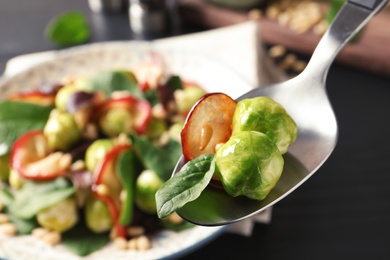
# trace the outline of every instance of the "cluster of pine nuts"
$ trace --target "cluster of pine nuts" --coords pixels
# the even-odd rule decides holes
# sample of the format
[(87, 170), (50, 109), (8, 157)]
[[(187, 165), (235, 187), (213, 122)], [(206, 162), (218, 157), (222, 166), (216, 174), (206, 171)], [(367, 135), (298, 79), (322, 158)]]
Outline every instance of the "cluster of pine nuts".
[(124, 250), (137, 250), (141, 251), (150, 249), (152, 247), (150, 239), (145, 235), (145, 229), (141, 226), (132, 226), (127, 229), (127, 233), (130, 238), (131, 239), (127, 239), (122, 237), (118, 237), (112, 234), (112, 238), (113, 244), (117, 249)]
[(258, 20), (263, 17), (276, 21), (281, 25), (289, 28), (297, 33), (302, 34), (310, 31), (315, 33), (321, 35), (325, 32), (329, 25), (326, 19), (327, 8), (321, 1), (313, 0), (277, 0), (271, 2), (264, 10), (255, 8), (249, 11), (248, 16), (250, 20)]
[(271, 46), (268, 50), (268, 57), (271, 58), (278, 67), (283, 71), (293, 75), (294, 76), (298, 74), (304, 70), (307, 64), (307, 62), (303, 60), (299, 59), (297, 55), (293, 53), (289, 53), (285, 46), (281, 45), (273, 45), (275, 46)]
[(53, 246), (59, 244), (61, 241), (61, 234), (58, 232), (46, 229), (47, 228), (37, 227), (39, 228), (35, 228), (32, 232), (32, 235), (38, 239), (39, 239), (49, 245)]
[(328, 26), (328, 24), (325, 18), (326, 14), (326, 10), (320, 2), (311, 0), (277, 0), (279, 1), (274, 1), (266, 8), (265, 13), (266, 17), (270, 19), (275, 20), (281, 25), (285, 26), (291, 29), (300, 34), (305, 33), (311, 31), (318, 34), (323, 34)]
[[(0, 213), (0, 234), (2, 234), (8, 236), (14, 236), (17, 234), (17, 230), (15, 225), (12, 223), (11, 223), (8, 215), (4, 213)], [(1, 202), (2, 207), (4, 207), (4, 206)]]

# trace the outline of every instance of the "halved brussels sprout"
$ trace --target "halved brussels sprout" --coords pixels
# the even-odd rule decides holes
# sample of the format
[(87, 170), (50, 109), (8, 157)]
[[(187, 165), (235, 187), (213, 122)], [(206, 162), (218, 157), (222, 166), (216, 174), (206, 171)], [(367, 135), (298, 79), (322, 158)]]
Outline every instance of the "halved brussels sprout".
[(78, 217), (76, 201), (74, 197), (70, 197), (52, 206), (37, 213), (36, 217), (39, 224), (43, 227), (52, 230), (54, 230), (61, 233), (73, 227), (78, 221)]
[(281, 176), (284, 165), (284, 160), (280, 152), (274, 142), (264, 134), (256, 131), (244, 131), (233, 136), (222, 146), (218, 150), (215, 156), (217, 167), (219, 171), (221, 181), (224, 188), (227, 193), (234, 197), (243, 195), (251, 199), (260, 200), (264, 199), (274, 187)]
[(233, 130), (232, 135), (234, 135), (243, 131), (257, 131), (266, 134), (278, 147), (281, 153), (283, 154), (287, 152), (288, 146), (294, 142), (297, 136), (297, 125), (282, 106), (269, 97), (263, 96), (249, 99), (245, 99), (238, 102), (236, 108), (233, 118), (232, 123)]

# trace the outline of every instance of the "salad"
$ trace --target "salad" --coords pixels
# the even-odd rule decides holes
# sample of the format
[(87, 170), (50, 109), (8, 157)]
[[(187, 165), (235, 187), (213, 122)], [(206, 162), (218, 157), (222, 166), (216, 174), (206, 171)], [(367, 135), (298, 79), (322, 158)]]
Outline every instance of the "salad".
[(15, 93), (0, 103), (0, 233), (7, 235), (32, 235), (52, 245), (61, 243), (79, 255), (88, 255), (112, 241), (119, 249), (146, 250), (151, 247), (150, 238), (160, 229), (182, 230), (193, 226), (173, 213), (163, 219), (158, 218), (155, 197), (155, 192), (169, 179), (174, 167), (182, 152), (180, 134), (186, 117), (192, 106), (206, 92), (195, 83), (185, 81), (178, 76), (169, 74), (161, 61), (140, 63), (132, 69), (102, 71), (93, 76), (61, 79), (56, 82), (48, 82), (27, 93)]
[(194, 106), (189, 113), (181, 134), (183, 154), (186, 164), (174, 175), (160, 187), (156, 193), (157, 213), (160, 218), (164, 218), (182, 207), (189, 202), (197, 199), (206, 187), (211, 186), (217, 188), (233, 197), (244, 196), (250, 199), (259, 201), (265, 199), (269, 193), (275, 186), (283, 172), (284, 162), (283, 154), (287, 152), (289, 146), (297, 139), (297, 126), (295, 122), (283, 107), (271, 98), (264, 96), (245, 99), (237, 102), (229, 96), (223, 93), (208, 93), (203, 96)]

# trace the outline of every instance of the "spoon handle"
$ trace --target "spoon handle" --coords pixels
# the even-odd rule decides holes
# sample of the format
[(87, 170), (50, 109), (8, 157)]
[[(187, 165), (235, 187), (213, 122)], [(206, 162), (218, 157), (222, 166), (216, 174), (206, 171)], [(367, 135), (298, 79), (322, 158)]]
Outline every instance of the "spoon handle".
[(348, 0), (343, 6), (320, 41), (314, 52), (306, 69), (303, 73), (307, 73), (312, 77), (318, 78), (323, 83), (325, 83), (327, 73), (333, 61), (337, 55), (344, 46), (357, 32), (361, 30), (366, 23), (378, 12), (385, 6), (388, 0)]

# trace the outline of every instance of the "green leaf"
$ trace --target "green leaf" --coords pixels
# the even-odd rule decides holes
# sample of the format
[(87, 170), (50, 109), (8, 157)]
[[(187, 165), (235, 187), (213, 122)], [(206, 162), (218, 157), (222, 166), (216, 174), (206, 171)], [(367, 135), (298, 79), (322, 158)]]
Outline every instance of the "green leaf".
[(168, 221), (163, 221), (165, 220), (161, 221), (161, 225), (165, 228), (169, 230), (178, 231), (176, 232), (181, 231), (191, 228), (195, 226), (195, 224), (185, 221), (183, 223), (177, 224), (172, 223)]
[(116, 166), (116, 170), (126, 193), (126, 197), (125, 202), (122, 207), (119, 218), (119, 222), (123, 225), (127, 225), (131, 222), (133, 214), (134, 191), (135, 189), (134, 187), (136, 175), (135, 166), (136, 162), (135, 161), (135, 154), (133, 150), (128, 150), (122, 153), (121, 153), (117, 161)]
[(183, 89), (182, 81), (180, 77), (176, 75), (172, 75), (168, 80), (166, 84), (167, 87), (173, 91)]
[(12, 214), (19, 218), (25, 219), (29, 219), (36, 215), (39, 211), (53, 205), (74, 194), (76, 190), (68, 180), (64, 178), (57, 178), (53, 180), (46, 182), (38, 182), (30, 181), (23, 185), (23, 186), (15, 196), (14, 203), (10, 207)]
[(7, 208), (6, 212), (10, 218), (10, 222), (11, 222), (15, 225), (18, 232), (18, 234), (25, 235), (27, 234), (31, 234), (32, 230), (39, 226), (35, 218), (27, 219), (22, 219), (15, 216)]
[(185, 164), (179, 172), (174, 175), (167, 181), (163, 185), (156, 193), (156, 197), (157, 213), (159, 218), (163, 218), (184, 206), (185, 204), (198, 198), (202, 192), (208, 185), (215, 171), (215, 162), (214, 155), (209, 154), (205, 154)]
[(104, 246), (110, 241), (108, 232), (100, 233), (95, 233), (90, 230), (86, 227), (85, 222), (81, 219), (76, 226), (71, 229), (72, 230), (67, 231), (62, 234), (62, 244), (75, 254), (81, 256), (86, 256), (100, 249)]
[(139, 98), (144, 98), (142, 91), (138, 88), (136, 79), (132, 73), (128, 71), (104, 71), (92, 77), (89, 82), (89, 86), (92, 91), (101, 91), (107, 95), (105, 96), (110, 96), (112, 92), (117, 91), (129, 91), (134, 97)]
[(14, 201), (14, 197), (10, 190), (7, 187), (0, 184), (0, 201), (7, 207)]
[(161, 147), (154, 144), (146, 137), (142, 136), (132, 135), (133, 142), (138, 155), (141, 159), (146, 169), (150, 169), (156, 172), (160, 179), (164, 181), (168, 180), (172, 174), (174, 168), (182, 153), (182, 149), (180, 143), (172, 139), (165, 146)]
[(30, 234), (32, 230), (38, 226), (37, 222), (35, 218), (26, 220), (15, 217), (9, 209), (10, 205), (12, 205), (13, 201), (14, 201), (14, 197), (10, 190), (7, 187), (3, 186), (4, 187), (0, 187), (0, 200), (5, 206), (5, 211), (6, 213), (9, 217), (11, 222), (15, 225), (18, 232), (18, 234)]
[(10, 149), (17, 138), (21, 135), (30, 130), (37, 129), (43, 129), (51, 111), (53, 107), (49, 106), (42, 106), (25, 102), (11, 101), (4, 101), (0, 103), (0, 156), (9, 153)]
[(59, 45), (66, 46), (74, 45), (84, 43), (89, 39), (90, 35), (90, 29), (86, 19), (82, 12), (74, 11), (69, 11), (61, 14), (53, 18), (48, 24), (45, 29), (45, 33), (46, 37), (54, 43)]

